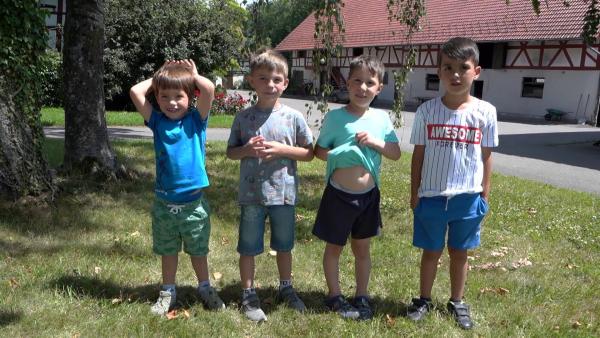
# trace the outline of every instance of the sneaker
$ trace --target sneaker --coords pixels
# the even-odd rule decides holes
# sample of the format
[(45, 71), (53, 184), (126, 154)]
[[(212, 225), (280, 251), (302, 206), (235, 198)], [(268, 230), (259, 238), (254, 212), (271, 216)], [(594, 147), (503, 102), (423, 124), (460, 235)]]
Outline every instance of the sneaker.
[(257, 322), (266, 321), (267, 319), (266, 315), (260, 307), (260, 302), (257, 294), (253, 293), (248, 295), (243, 299), (242, 304), (242, 310), (248, 319)]
[(166, 315), (169, 311), (175, 304), (176, 298), (171, 296), (171, 292), (167, 291), (160, 291), (158, 300), (152, 305), (151, 309), (151, 313), (161, 316)]
[(225, 309), (225, 305), (219, 296), (216, 290), (211, 286), (207, 286), (209, 287), (198, 288), (198, 292), (201, 299), (204, 304), (208, 309), (213, 310), (220, 310)]
[(285, 287), (278, 292), (277, 298), (280, 300), (285, 302), (290, 308), (294, 309), (299, 312), (303, 313), (306, 309), (306, 307), (302, 300), (300, 299), (295, 291), (291, 285)]
[(352, 305), (357, 309), (360, 315), (358, 319), (361, 320), (367, 320), (372, 318), (373, 316), (373, 312), (369, 303), (369, 301), (368, 297), (364, 296), (359, 296), (354, 298)]
[(458, 325), (463, 329), (468, 330), (473, 327), (473, 323), (470, 316), (469, 305), (461, 301), (457, 302), (449, 301), (447, 305), (447, 308), (449, 312), (454, 318)]
[(413, 298), (411, 304), (407, 310), (407, 317), (414, 321), (419, 321), (423, 319), (426, 313), (430, 311), (434, 307), (431, 301), (426, 300), (419, 298)]
[(343, 318), (350, 319), (359, 319), (360, 315), (359, 311), (349, 303), (347, 301), (342, 295), (338, 295), (326, 299), (325, 304), (330, 310), (335, 311)]

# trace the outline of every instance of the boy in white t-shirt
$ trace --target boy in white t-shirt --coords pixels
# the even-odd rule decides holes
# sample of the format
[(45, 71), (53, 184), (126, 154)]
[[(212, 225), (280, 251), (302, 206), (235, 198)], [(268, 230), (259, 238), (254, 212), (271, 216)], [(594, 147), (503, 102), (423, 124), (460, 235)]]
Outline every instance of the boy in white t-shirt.
[(411, 164), (411, 205), (414, 215), (413, 245), (423, 249), (420, 271), (420, 297), (413, 299), (407, 314), (410, 319), (418, 321), (432, 308), (431, 290), (435, 279), (439, 259), (443, 251), (447, 231), (450, 262), (451, 297), (446, 307), (461, 328), (470, 330), (473, 326), (468, 305), (463, 300), (464, 290), (468, 267), (467, 250), (479, 247), (481, 223), (489, 209), (488, 201), (492, 168), (491, 150), (498, 145), (496, 110), (494, 106), (470, 95), (471, 86), (482, 70), (478, 65), (479, 53), (476, 43), (468, 38), (456, 37), (449, 40), (441, 48), (438, 59), (438, 74), (445, 90), (444, 95), (426, 102), (417, 109), (410, 142), (415, 145)]

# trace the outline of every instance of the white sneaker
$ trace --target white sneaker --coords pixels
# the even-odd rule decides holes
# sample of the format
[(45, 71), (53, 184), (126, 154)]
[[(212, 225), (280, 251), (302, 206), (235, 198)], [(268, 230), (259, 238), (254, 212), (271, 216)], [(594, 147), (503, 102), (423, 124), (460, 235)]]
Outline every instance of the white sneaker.
[(160, 291), (159, 296), (155, 304), (152, 305), (151, 309), (151, 313), (161, 316), (166, 315), (169, 311), (169, 309), (173, 307), (175, 303), (176, 299), (173, 295), (173, 298), (170, 291)]

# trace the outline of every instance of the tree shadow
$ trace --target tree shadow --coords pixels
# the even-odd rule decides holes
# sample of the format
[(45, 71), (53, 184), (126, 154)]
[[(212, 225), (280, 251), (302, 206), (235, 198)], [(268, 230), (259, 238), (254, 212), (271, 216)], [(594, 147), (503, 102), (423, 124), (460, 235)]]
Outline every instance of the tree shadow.
[(23, 312), (22, 311), (6, 310), (0, 309), (0, 327), (8, 326), (8, 325), (12, 324), (21, 320), (23, 316)]

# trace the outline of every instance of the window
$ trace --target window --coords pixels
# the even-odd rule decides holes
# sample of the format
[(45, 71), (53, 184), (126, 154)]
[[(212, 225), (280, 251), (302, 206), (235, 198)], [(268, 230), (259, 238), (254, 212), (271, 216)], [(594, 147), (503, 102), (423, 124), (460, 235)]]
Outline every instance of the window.
[(361, 48), (353, 48), (352, 50), (352, 54), (354, 57), (362, 55), (364, 52), (364, 48), (360, 47)]
[(521, 97), (539, 98), (543, 98), (543, 92), (545, 79), (542, 77), (524, 77), (522, 84), (522, 92)]
[(439, 78), (437, 74), (426, 74), (426, 90), (437, 91), (439, 91)]
[(301, 50), (297, 51), (297, 57), (300, 58), (305, 58), (306, 56), (306, 51), (304, 50)]

